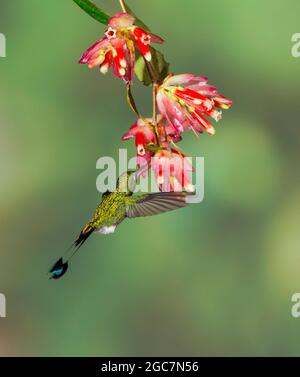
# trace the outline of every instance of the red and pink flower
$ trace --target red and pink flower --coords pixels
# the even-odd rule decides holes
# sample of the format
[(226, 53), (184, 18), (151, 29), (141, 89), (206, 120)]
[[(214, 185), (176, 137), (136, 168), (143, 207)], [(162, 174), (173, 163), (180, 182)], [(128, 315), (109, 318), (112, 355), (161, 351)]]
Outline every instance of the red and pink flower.
[(108, 21), (108, 28), (105, 33), (105, 36), (92, 45), (82, 56), (78, 62), (82, 64), (88, 64), (88, 68), (100, 67), (101, 74), (106, 74), (109, 68), (112, 66), (114, 73), (118, 78), (122, 78), (126, 83), (130, 83), (133, 79), (135, 60), (135, 46), (139, 51), (146, 61), (151, 61), (151, 51), (149, 45), (151, 42), (156, 43), (163, 43), (163, 39), (153, 34), (149, 33), (134, 25), (135, 18), (127, 13), (117, 13)]
[(185, 156), (177, 151), (173, 149), (165, 150), (158, 150), (155, 154), (153, 158), (153, 169), (156, 181), (160, 191), (164, 191), (168, 192), (173, 191), (181, 191), (184, 189), (188, 192), (194, 192), (194, 187), (191, 182), (190, 175), (193, 169), (190, 160)]
[(145, 176), (148, 169), (152, 166), (155, 178), (160, 191), (181, 191), (183, 187), (187, 191), (193, 191), (193, 186), (190, 179), (189, 174), (192, 170), (190, 162), (185, 156), (169, 146), (171, 140), (174, 144), (179, 140), (174, 137), (173, 129), (161, 115), (158, 118), (157, 131), (160, 141), (157, 140), (157, 135), (154, 130), (152, 119), (138, 119), (122, 137), (122, 141), (134, 138), (137, 152), (137, 168), (148, 166), (141, 174)]
[(209, 134), (214, 135), (215, 129), (206, 117), (214, 119), (217, 123), (221, 118), (222, 112), (217, 109), (227, 109), (231, 107), (232, 101), (219, 94), (215, 87), (208, 84), (208, 79), (204, 77), (191, 74), (180, 74), (182, 75), (168, 76), (159, 88), (157, 95), (157, 101), (158, 107), (161, 113), (169, 122), (173, 127), (176, 134), (181, 135), (186, 129), (191, 129), (196, 133), (201, 133), (205, 131)]
[(122, 140), (128, 140), (135, 137), (135, 142), (137, 153), (137, 167), (141, 167), (146, 164), (150, 167), (151, 159), (153, 153), (151, 150), (147, 150), (147, 147), (152, 144), (153, 145), (157, 144), (156, 136), (152, 125), (151, 124), (151, 119), (142, 119), (138, 119), (122, 137)]
[[(169, 148), (167, 143), (171, 142), (176, 143), (182, 139), (174, 134), (174, 128), (159, 114), (157, 124), (157, 131), (159, 138), (157, 141), (157, 136), (154, 130), (154, 127), (152, 123), (152, 119), (148, 118), (139, 118), (122, 137), (122, 140), (128, 140), (134, 137), (137, 153), (137, 166), (140, 167), (144, 164), (148, 164), (149, 169), (151, 164), (151, 157), (153, 157), (155, 153), (155, 146), (159, 145), (163, 148)], [(153, 146), (154, 148), (150, 149), (152, 148), (148, 146)]]

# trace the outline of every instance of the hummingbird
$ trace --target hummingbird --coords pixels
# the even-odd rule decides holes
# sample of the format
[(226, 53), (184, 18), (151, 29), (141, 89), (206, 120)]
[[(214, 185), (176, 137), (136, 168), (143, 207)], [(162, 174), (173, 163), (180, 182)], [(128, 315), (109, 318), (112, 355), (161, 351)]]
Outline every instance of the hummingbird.
[(68, 269), (70, 260), (93, 233), (108, 234), (114, 233), (115, 229), (124, 219), (142, 217), (155, 215), (184, 207), (188, 204), (186, 200), (188, 196), (192, 195), (195, 193), (179, 192), (136, 193), (133, 192), (136, 186), (136, 181), (141, 173), (141, 169), (134, 171), (128, 171), (124, 173), (118, 178), (115, 191), (111, 192), (107, 191), (102, 194), (101, 201), (97, 207), (92, 217), (82, 229), (79, 235), (66, 254), (55, 263), (48, 273), (50, 278), (55, 280), (59, 279), (65, 274)]

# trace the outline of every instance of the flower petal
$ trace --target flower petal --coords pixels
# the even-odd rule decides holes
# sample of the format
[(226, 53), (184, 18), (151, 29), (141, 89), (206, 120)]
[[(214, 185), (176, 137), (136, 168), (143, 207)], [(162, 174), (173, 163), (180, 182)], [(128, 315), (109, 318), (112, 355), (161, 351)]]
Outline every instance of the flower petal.
[(88, 64), (95, 55), (96, 54), (101, 50), (105, 50), (109, 46), (109, 42), (106, 36), (105, 36), (99, 40), (86, 50), (80, 58), (79, 61), (80, 64)]
[(213, 96), (218, 94), (217, 88), (211, 85), (203, 85), (195, 84), (187, 87), (190, 89), (199, 93), (205, 96)]
[(216, 97), (213, 97), (214, 102), (216, 107), (217, 107), (224, 109), (229, 109), (232, 105), (233, 101), (224, 97), (220, 95)]
[(130, 27), (134, 24), (135, 18), (129, 14), (124, 12), (119, 12), (110, 18), (108, 22), (108, 25), (113, 28), (123, 28)]
[(108, 51), (105, 56), (105, 58), (101, 65), (100, 66), (100, 71), (102, 74), (106, 74), (108, 71), (108, 70), (112, 63), (112, 52), (110, 51)]
[(134, 27), (133, 30), (133, 34), (134, 36), (140, 52), (143, 57), (148, 61), (151, 61), (151, 52), (149, 46), (151, 39), (151, 35), (140, 28), (136, 27)]
[(196, 76), (192, 74), (178, 74), (180, 75), (175, 75), (170, 77), (165, 81), (164, 85), (167, 86), (185, 86), (195, 84), (201, 84), (205, 85), (208, 81), (209, 80), (205, 77), (201, 76)]
[(204, 117), (199, 111), (196, 110), (192, 112), (193, 117), (194, 117), (201, 126), (208, 134), (213, 135), (215, 134), (215, 130), (211, 123), (206, 119)]
[(150, 33), (151, 38), (151, 42), (153, 43), (162, 44), (164, 43), (164, 39), (157, 35)]

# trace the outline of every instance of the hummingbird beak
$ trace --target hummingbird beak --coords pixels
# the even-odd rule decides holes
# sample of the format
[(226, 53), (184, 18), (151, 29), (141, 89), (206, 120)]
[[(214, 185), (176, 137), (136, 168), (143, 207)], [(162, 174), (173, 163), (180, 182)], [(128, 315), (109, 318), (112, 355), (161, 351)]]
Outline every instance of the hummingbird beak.
[(128, 179), (128, 189), (132, 192), (134, 192), (136, 185), (138, 179), (148, 171), (148, 166), (149, 165), (145, 164), (137, 170), (131, 173)]
[(147, 173), (148, 169), (148, 164), (145, 164), (142, 166), (137, 170), (133, 173), (134, 179), (136, 180), (141, 176)]

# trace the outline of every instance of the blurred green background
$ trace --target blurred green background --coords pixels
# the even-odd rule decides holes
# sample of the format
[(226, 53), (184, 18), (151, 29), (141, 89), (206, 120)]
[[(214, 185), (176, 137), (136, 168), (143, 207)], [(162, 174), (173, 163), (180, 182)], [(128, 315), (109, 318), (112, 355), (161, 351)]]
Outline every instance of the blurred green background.
[[(291, 36), (300, 30), (300, 2), (296, 0), (221, 0), (217, 2), (168, 0), (128, 1), (129, 6), (157, 33), (167, 40), (161, 48), (175, 73), (189, 72), (209, 76), (209, 82), (234, 101), (233, 109), (226, 112), (215, 137), (201, 136), (198, 140), (189, 132), (181, 146), (191, 156), (205, 156), (205, 202), (176, 212), (157, 217), (125, 221), (111, 237), (93, 236), (78, 254), (65, 278), (56, 282), (47, 280), (46, 272), (51, 264), (71, 243), (98, 203), (100, 195), (96, 190), (96, 160), (102, 156), (118, 156), (119, 147), (128, 147), (130, 156), (134, 154), (133, 142), (122, 143), (120, 137), (136, 119), (126, 106), (123, 84), (110, 74), (105, 77), (76, 63), (82, 52), (103, 33), (105, 27), (92, 19), (70, 0), (1, 0), (0, 31), (7, 37), (7, 58), (0, 60), (0, 149), (1, 183), (0, 291), (7, 296), (7, 319), (0, 319), (0, 355), (168, 356), (231, 355), (300, 355), (300, 321), (291, 316), (291, 295), (300, 291), (300, 183), (298, 170), (300, 135), (299, 124), (300, 60), (291, 56)], [(136, 83), (134, 89), (141, 110), (147, 116), (151, 109), (149, 92)], [(110, 14), (120, 9), (117, 0), (95, 0)]]

